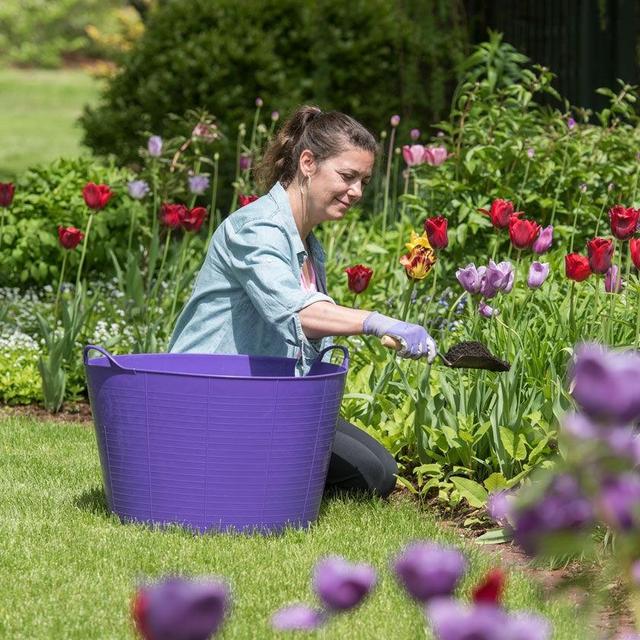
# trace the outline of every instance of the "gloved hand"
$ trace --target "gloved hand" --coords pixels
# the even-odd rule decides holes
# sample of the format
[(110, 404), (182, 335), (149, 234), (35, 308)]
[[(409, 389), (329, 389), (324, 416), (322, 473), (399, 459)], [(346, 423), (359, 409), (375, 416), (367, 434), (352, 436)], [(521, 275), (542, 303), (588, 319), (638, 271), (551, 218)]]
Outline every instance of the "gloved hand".
[(363, 323), (363, 332), (367, 335), (374, 335), (380, 338), (385, 335), (391, 336), (401, 342), (402, 348), (397, 352), (399, 356), (417, 359), (425, 355), (428, 362), (432, 363), (436, 356), (437, 348), (434, 340), (422, 326), (398, 320), (373, 311), (365, 319)]

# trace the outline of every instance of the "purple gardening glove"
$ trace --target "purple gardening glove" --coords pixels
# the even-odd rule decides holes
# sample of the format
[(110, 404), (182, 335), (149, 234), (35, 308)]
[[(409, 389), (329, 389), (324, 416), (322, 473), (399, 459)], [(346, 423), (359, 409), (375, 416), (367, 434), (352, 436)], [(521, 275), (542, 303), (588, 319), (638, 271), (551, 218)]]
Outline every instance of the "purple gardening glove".
[(436, 343), (422, 326), (397, 320), (373, 311), (365, 319), (363, 325), (363, 332), (367, 335), (374, 335), (380, 338), (385, 335), (391, 336), (401, 342), (402, 347), (397, 353), (402, 357), (417, 359), (426, 356), (428, 362), (432, 363), (435, 358), (437, 350)]

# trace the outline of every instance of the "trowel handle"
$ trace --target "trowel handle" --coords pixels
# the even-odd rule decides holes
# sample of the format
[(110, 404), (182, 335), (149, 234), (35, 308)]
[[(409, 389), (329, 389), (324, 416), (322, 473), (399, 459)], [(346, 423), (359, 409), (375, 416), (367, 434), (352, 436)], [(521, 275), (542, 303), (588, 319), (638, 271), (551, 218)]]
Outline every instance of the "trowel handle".
[(402, 343), (398, 340), (388, 335), (383, 335), (381, 339), (381, 343), (384, 347), (398, 351), (402, 348)]
[[(401, 342), (393, 337), (388, 335), (383, 335), (381, 339), (381, 343), (384, 347), (398, 351), (402, 348)], [(451, 364), (441, 352), (437, 350), (436, 354), (446, 366), (451, 366)]]

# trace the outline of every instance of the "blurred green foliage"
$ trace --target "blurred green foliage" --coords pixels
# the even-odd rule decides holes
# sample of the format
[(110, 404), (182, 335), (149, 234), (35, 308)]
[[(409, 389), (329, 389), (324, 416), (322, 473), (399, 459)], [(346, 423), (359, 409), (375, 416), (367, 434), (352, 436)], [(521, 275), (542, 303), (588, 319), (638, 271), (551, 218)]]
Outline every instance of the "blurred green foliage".
[(305, 101), (347, 112), (375, 130), (385, 127), (393, 113), (403, 116), (402, 130), (425, 125), (448, 112), (447, 98), (456, 81), (455, 66), (463, 56), (466, 42), (457, 3), (446, 0), (408, 0), (399, 3), (386, 0), (315, 0), (303, 3), (296, 0), (219, 0), (183, 0), (163, 3), (150, 16), (145, 33), (125, 59), (122, 71), (112, 78), (98, 107), (86, 109), (81, 121), (85, 131), (85, 142), (99, 154), (114, 153), (124, 163), (135, 159), (144, 131), (169, 136), (176, 135), (176, 126), (169, 114), (183, 115), (190, 108), (202, 107), (220, 119), (222, 128), (229, 123), (250, 122), (256, 97), (261, 96), (267, 108), (286, 112)]

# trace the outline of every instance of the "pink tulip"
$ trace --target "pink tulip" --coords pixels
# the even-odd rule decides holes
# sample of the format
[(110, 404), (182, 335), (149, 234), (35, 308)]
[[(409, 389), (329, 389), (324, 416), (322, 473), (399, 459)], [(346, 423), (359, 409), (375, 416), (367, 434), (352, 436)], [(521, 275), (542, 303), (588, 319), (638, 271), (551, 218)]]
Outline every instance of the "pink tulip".
[(439, 166), (445, 162), (449, 156), (447, 150), (444, 146), (440, 146), (436, 147), (432, 146), (426, 148), (424, 152), (424, 162), (432, 166)]
[(421, 165), (425, 162), (425, 147), (422, 145), (416, 144), (418, 145), (404, 145), (402, 149), (403, 157), (406, 163), (409, 167)]

